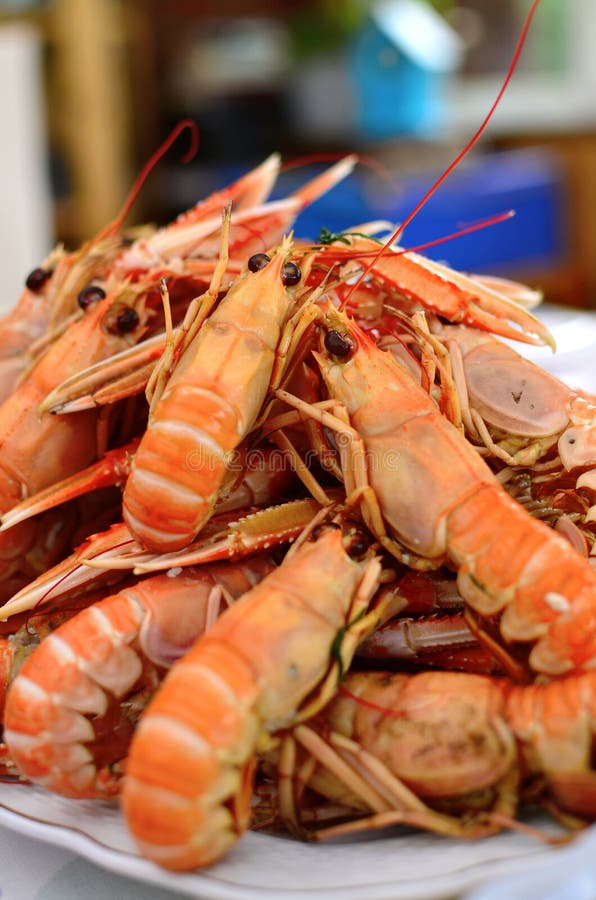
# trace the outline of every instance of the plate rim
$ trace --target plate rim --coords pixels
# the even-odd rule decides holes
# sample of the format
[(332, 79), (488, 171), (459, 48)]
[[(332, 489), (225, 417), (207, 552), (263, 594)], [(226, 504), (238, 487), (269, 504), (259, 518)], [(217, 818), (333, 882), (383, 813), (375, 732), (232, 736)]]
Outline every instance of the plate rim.
[[(414, 878), (399, 895), (395, 893), (395, 883), (384, 876), (382, 881), (353, 885), (339, 884), (330, 886), (291, 889), (275, 887), (243, 885), (235, 881), (226, 881), (220, 867), (225, 867), (225, 858), (211, 875), (209, 869), (191, 873), (171, 873), (126, 849), (118, 849), (108, 845), (82, 828), (14, 810), (0, 799), (0, 826), (25, 836), (63, 849), (117, 875), (142, 883), (156, 885), (197, 900), (260, 900), (268, 895), (274, 900), (333, 900), (341, 889), (342, 896), (356, 900), (443, 900), (456, 894), (464, 896), (468, 891), (507, 876), (530, 872), (552, 857), (552, 850), (562, 854), (566, 848), (553, 848), (537, 843), (519, 855), (460, 864), (450, 872), (426, 876), (417, 882)], [(253, 842), (283, 840), (274, 836), (251, 832), (243, 838)], [(490, 865), (490, 874), (481, 870)], [(27, 790), (27, 785), (19, 785), (19, 790)], [(436, 841), (446, 840), (437, 836)]]

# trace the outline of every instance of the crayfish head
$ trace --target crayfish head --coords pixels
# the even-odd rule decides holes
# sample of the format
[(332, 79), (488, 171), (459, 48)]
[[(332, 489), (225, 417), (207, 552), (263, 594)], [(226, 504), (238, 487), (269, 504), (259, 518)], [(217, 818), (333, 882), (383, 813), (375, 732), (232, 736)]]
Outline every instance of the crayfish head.
[(339, 521), (335, 520), (321, 523), (313, 529), (311, 537), (316, 542), (326, 531), (341, 531), (342, 545), (347, 555), (355, 561), (359, 562), (373, 555), (377, 547), (375, 540), (371, 534), (362, 526), (352, 521), (346, 520)]
[(235, 280), (227, 291), (227, 300), (233, 299), (239, 307), (249, 309), (253, 318), (259, 310), (270, 319), (271, 311), (279, 306), (285, 311), (293, 309), (296, 299), (303, 289), (303, 272), (301, 266), (291, 258), (294, 254), (292, 236), (285, 237), (280, 245), (265, 252), (258, 252), (249, 257), (242, 275)]
[(143, 288), (130, 285), (126, 285), (112, 297), (112, 301), (103, 315), (101, 321), (101, 327), (105, 334), (111, 336), (117, 341), (125, 345), (132, 345), (137, 343), (145, 332), (148, 320), (153, 314), (147, 303), (148, 298), (146, 292)]
[(322, 311), (317, 323), (320, 330), (320, 339), (319, 350), (312, 353), (316, 361), (330, 397), (336, 400), (346, 408), (350, 416), (368, 401), (372, 384), (376, 379), (375, 355), (376, 349), (368, 336), (356, 323), (330, 304)]
[[(302, 278), (302, 273), (301, 269), (297, 263), (286, 258), (284, 262), (282, 258), (281, 265), (281, 270), (279, 276), (282, 283), (285, 288), (294, 287), (300, 283)], [(271, 256), (263, 252), (253, 254), (248, 260), (247, 265), (249, 272), (255, 273), (265, 268), (271, 261)]]
[(323, 299), (319, 303), (320, 313), (317, 319), (320, 334), (319, 351), (320, 355), (331, 363), (344, 363), (351, 359), (357, 348), (357, 341), (355, 333), (357, 328), (356, 324), (347, 316), (335, 307), (328, 296), (325, 303)]

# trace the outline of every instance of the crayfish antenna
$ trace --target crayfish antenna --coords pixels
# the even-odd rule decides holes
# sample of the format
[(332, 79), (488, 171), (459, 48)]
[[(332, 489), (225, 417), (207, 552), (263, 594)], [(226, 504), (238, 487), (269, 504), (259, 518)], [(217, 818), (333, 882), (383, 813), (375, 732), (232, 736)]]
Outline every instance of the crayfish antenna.
[(366, 277), (375, 264), (392, 244), (399, 238), (406, 228), (440, 186), (476, 144), (491, 120), (511, 79), (515, 70), (529, 31), (532, 20), (541, 0), (533, 0), (532, 4), (526, 18), (510, 64), (504, 79), (493, 103), (477, 130), (452, 162), (431, 186), (414, 208), (386, 242), (364, 270), (352, 287), (346, 300), (353, 294)]

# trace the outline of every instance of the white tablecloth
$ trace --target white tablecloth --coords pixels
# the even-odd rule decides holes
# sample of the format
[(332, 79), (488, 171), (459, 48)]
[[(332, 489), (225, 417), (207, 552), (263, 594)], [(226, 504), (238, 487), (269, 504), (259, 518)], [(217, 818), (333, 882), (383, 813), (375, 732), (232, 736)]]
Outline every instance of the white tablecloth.
[(34, 840), (0, 827), (0, 900), (170, 900), (183, 896), (166, 888), (156, 887), (108, 872), (67, 850)]

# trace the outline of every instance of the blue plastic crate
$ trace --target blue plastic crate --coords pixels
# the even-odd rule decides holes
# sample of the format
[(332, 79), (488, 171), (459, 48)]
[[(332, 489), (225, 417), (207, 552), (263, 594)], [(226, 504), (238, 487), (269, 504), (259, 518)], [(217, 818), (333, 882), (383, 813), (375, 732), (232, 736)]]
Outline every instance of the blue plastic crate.
[[(452, 173), (408, 226), (401, 239), (403, 247), (415, 247), (446, 235), (491, 216), (512, 209), (516, 213), (512, 219), (425, 250), (425, 255), (463, 270), (511, 273), (522, 271), (554, 269), (562, 263), (568, 250), (567, 198), (564, 176), (556, 158), (545, 151), (524, 150), (487, 155)], [(396, 223), (403, 221), (433, 183), (435, 176), (404, 180), (395, 195), (375, 176), (357, 171), (351, 178), (336, 187), (301, 214), (296, 224), (296, 235), (316, 238), (322, 225), (333, 231), (341, 231), (371, 219), (384, 218)]]
[[(452, 173), (408, 226), (401, 239), (402, 246), (413, 248), (489, 217), (512, 209), (516, 213), (512, 219), (424, 250), (425, 255), (464, 271), (514, 275), (518, 272), (554, 270), (562, 264), (568, 252), (567, 189), (563, 173), (556, 157), (545, 150), (523, 150), (489, 154), (478, 157)], [(337, 233), (374, 219), (386, 219), (397, 224), (405, 219), (435, 180), (436, 173), (400, 181), (395, 192), (377, 175), (360, 167), (352, 175), (306, 209), (299, 216), (294, 229), (297, 236), (316, 240), (323, 226)], [(281, 175), (273, 195), (281, 198), (326, 167), (318, 165), (289, 170)], [(217, 181), (223, 185), (237, 177), (249, 168), (245, 167), (222, 170)]]

